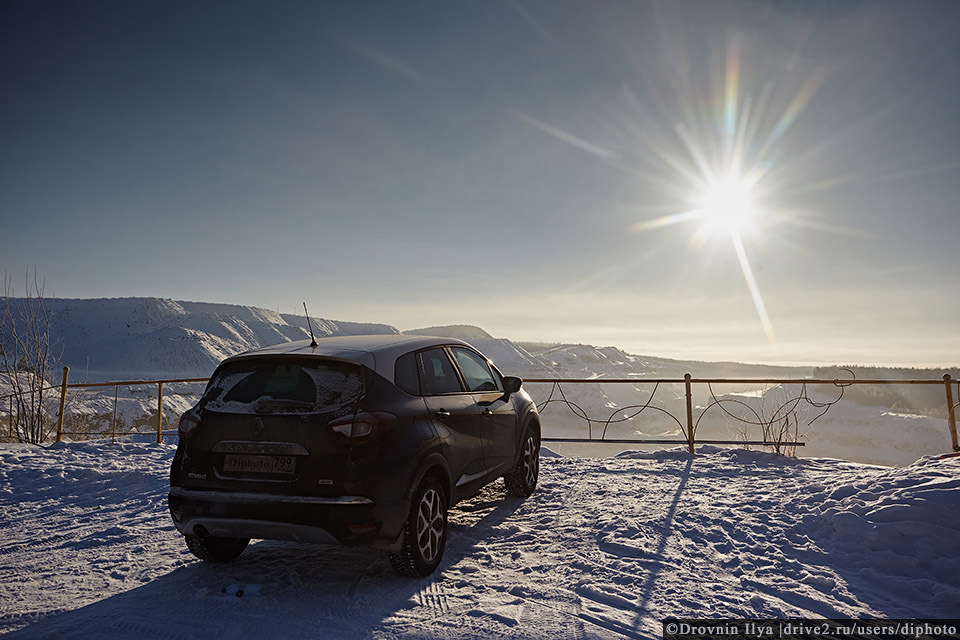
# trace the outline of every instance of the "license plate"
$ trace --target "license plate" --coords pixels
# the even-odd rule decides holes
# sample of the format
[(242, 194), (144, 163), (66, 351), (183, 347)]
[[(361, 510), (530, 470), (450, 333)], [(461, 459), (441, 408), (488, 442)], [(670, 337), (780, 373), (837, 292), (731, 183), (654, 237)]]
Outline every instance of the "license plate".
[(279, 474), (291, 474), (295, 473), (296, 460), (295, 456), (257, 455), (226, 454), (224, 461), (224, 472)]

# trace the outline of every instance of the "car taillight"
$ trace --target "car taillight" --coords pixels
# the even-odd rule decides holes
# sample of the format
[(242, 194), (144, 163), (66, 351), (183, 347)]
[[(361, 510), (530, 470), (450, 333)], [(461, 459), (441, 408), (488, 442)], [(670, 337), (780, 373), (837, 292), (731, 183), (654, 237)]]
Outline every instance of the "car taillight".
[(397, 423), (397, 416), (384, 412), (363, 412), (357, 414), (338, 419), (329, 424), (332, 433), (337, 440), (345, 444), (365, 444), (386, 436)]
[(196, 432), (200, 424), (200, 417), (195, 413), (188, 411), (181, 416), (178, 427), (178, 435), (180, 439), (186, 440), (191, 438)]

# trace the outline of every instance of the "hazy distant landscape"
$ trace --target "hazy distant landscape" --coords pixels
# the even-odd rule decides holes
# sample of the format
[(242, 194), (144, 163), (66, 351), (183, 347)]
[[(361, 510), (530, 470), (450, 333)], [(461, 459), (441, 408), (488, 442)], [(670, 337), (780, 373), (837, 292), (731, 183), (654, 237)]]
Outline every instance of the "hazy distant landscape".
[[(938, 370), (864, 367), (794, 367), (722, 362), (685, 361), (627, 353), (613, 346), (533, 343), (496, 338), (477, 326), (455, 325), (409, 331), (465, 339), (491, 358), (502, 371), (529, 379), (591, 379), (597, 382), (573, 384), (526, 383), (526, 387), (541, 407), (546, 437), (608, 439), (684, 439), (685, 409), (683, 384), (643, 382), (647, 379), (682, 379), (687, 372), (698, 378), (795, 379), (816, 378), (845, 382), (855, 378), (906, 378), (939, 380), (944, 373)], [(306, 318), (253, 307), (151, 298), (54, 300), (50, 336), (57, 362), (52, 375), (59, 375), (59, 365), (68, 366), (70, 383), (208, 377), (222, 358), (263, 346), (309, 337)], [(923, 455), (949, 450), (944, 386), (878, 385), (864, 386), (745, 384), (696, 385), (694, 403), (698, 439), (739, 441), (763, 439), (756, 414), (771, 416), (789, 406), (794, 436), (805, 443), (797, 455), (834, 457), (877, 464), (908, 464)], [(73, 439), (136, 431), (151, 433), (156, 430), (157, 385), (71, 389), (65, 417), (65, 430)], [(317, 336), (400, 333), (399, 329), (383, 323), (343, 321), (312, 317), (310, 323)], [(163, 404), (165, 429), (174, 429), (179, 415), (195, 402), (203, 384), (165, 384)], [(555, 444), (562, 451), (610, 456), (627, 446)], [(631, 384), (603, 384), (602, 379), (630, 379)], [(0, 406), (0, 425), (8, 410)]]
[[(71, 367), (70, 381), (90, 382), (126, 378), (207, 376), (224, 357), (271, 344), (309, 338), (306, 317), (241, 305), (177, 301), (158, 298), (107, 298), (99, 299), (58, 299), (51, 301), (53, 312), (50, 337), (57, 364)], [(615, 346), (531, 342), (507, 338), (495, 338), (478, 326), (453, 325), (405, 331), (465, 339), (484, 349), (502, 370), (526, 376), (587, 377), (592, 374), (608, 377), (644, 376), (681, 379), (686, 372), (698, 377), (731, 378), (819, 377), (847, 379), (850, 374), (843, 369), (852, 369), (858, 378), (941, 378), (946, 370), (896, 367), (862, 367), (854, 363), (837, 362), (835, 367), (794, 366), (682, 360), (626, 353)], [(376, 334), (400, 334), (400, 329), (383, 323), (334, 320), (311, 316), (312, 329), (317, 336)]]

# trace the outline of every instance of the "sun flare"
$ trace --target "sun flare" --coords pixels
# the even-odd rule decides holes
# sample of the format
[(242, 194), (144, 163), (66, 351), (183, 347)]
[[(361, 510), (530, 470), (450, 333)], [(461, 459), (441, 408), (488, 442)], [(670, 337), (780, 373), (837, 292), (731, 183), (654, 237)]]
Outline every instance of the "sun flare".
[[(725, 70), (704, 100), (695, 91), (680, 111), (685, 116), (672, 127), (676, 139), (663, 138), (663, 143), (652, 146), (663, 166), (676, 175), (663, 178), (662, 182), (673, 194), (681, 194), (689, 208), (632, 224), (632, 231), (643, 232), (679, 225), (691, 226), (690, 246), (697, 251), (712, 243), (729, 243), (741, 271), (761, 325), (769, 343), (775, 346), (776, 338), (757, 280), (748, 258), (747, 241), (751, 239), (765, 240), (777, 222), (785, 219), (782, 211), (770, 208), (771, 200), (777, 203), (778, 176), (784, 175), (782, 169), (774, 171), (783, 157), (781, 145), (787, 132), (793, 127), (827, 76), (825, 72), (811, 74), (791, 98), (788, 94), (782, 112), (771, 100), (772, 83), (751, 83), (742, 68), (740, 40), (734, 37), (728, 45)], [(711, 251), (704, 254), (714, 258), (721, 254)]]
[(721, 233), (728, 235), (739, 235), (750, 230), (756, 211), (750, 187), (746, 182), (735, 176), (729, 176), (709, 185), (699, 197), (698, 202), (703, 231), (706, 236)]

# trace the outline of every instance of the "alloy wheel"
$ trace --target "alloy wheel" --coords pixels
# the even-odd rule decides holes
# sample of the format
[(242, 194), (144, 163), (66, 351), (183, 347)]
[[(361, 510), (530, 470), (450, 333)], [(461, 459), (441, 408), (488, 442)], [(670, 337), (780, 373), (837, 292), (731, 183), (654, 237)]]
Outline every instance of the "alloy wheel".
[(539, 464), (539, 457), (535, 440), (535, 437), (531, 434), (525, 442), (522, 454), (522, 459), (524, 478), (528, 486), (532, 487), (535, 486), (538, 478)]
[(424, 493), (419, 504), (416, 532), (418, 548), (421, 556), (425, 562), (432, 563), (440, 552), (444, 531), (444, 520), (442, 504), (442, 498), (436, 490), (431, 488)]

